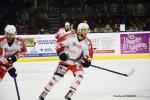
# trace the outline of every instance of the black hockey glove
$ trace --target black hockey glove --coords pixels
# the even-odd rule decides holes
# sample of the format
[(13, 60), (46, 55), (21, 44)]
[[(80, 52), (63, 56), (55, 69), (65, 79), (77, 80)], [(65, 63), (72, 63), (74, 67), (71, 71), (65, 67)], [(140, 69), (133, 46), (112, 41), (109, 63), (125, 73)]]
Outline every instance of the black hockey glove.
[(13, 63), (17, 61), (17, 54), (13, 54), (15, 55), (10, 56), (7, 58), (8, 62), (13, 64)]
[(7, 70), (10, 76), (14, 78), (17, 77), (16, 69), (12, 66), (7, 69)]
[(66, 61), (67, 59), (68, 58), (66, 53), (62, 52), (60, 52), (59, 55), (60, 60), (62, 61)]
[(83, 67), (87, 68), (90, 67), (91, 63), (91, 61), (89, 60), (87, 61), (83, 63), (82, 62)]

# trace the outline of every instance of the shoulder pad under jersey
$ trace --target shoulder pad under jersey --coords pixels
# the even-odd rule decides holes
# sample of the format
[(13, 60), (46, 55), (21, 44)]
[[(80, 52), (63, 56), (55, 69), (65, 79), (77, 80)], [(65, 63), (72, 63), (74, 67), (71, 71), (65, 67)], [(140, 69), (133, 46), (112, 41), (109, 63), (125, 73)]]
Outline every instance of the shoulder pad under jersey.
[(4, 41), (5, 37), (1, 37), (0, 40), (0, 42)]

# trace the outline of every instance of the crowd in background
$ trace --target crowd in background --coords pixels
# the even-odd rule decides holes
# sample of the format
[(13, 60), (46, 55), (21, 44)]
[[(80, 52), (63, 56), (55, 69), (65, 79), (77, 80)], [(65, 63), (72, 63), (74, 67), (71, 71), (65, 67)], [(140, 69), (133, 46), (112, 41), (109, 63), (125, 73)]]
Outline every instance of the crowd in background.
[(1, 21), (0, 28), (0, 34), (3, 34), (4, 28), (7, 24), (13, 24), (17, 27), (18, 33), (19, 34), (42, 34), (53, 33), (55, 32), (51, 30), (52, 25), (50, 18), (51, 17), (58, 17), (60, 21), (60, 25), (55, 28), (63, 27), (65, 21), (70, 21), (71, 24), (72, 22), (72, 26), (75, 30), (76, 28), (78, 23), (79, 23), (84, 20), (86, 20), (90, 27), (91, 32), (119, 32), (120, 30), (119, 28), (121, 23), (126, 25), (126, 31), (149, 31), (150, 29), (150, 12), (149, 14), (150, 8), (150, 4), (149, 0), (95, 0), (1, 0), (0, 3), (0, 23)]

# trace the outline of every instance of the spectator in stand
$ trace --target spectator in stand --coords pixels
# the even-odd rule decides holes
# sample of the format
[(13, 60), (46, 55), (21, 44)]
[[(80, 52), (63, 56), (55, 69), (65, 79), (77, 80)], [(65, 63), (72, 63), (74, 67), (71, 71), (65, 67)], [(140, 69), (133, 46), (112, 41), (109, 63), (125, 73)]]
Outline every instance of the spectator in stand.
[(43, 28), (41, 28), (40, 32), (38, 34), (42, 35), (47, 34), (49, 34), (48, 31)]
[(114, 32), (119, 32), (120, 31), (120, 27), (119, 24), (114, 24), (113, 31)]
[(109, 7), (110, 13), (115, 15), (116, 13), (117, 15), (118, 6), (115, 1), (113, 3), (109, 5)]
[(125, 31), (130, 32), (137, 32), (138, 30), (138, 29), (135, 23), (130, 22), (128, 26), (127, 25), (127, 30)]
[(145, 14), (145, 8), (143, 4), (139, 2), (140, 3), (136, 4), (136, 15), (139, 15), (140, 16)]
[(99, 24), (95, 24), (95, 26), (93, 32), (97, 33), (101, 31), (100, 30)]
[(28, 27), (29, 29), (29, 27), (27, 23), (25, 22), (23, 22), (19, 24), (18, 29), (18, 34), (23, 35), (27, 34), (29, 31)]
[(150, 18), (148, 17), (145, 22), (145, 26), (144, 30), (147, 31), (149, 31), (150, 29)]
[(139, 23), (137, 24), (138, 30), (139, 31), (144, 31), (145, 26), (144, 23)]
[(110, 24), (106, 24), (104, 28), (104, 32), (108, 33), (109, 32), (113, 32), (113, 31)]
[(133, 32), (137, 32), (138, 30), (138, 28), (136, 24), (134, 22), (132, 25), (131, 31)]

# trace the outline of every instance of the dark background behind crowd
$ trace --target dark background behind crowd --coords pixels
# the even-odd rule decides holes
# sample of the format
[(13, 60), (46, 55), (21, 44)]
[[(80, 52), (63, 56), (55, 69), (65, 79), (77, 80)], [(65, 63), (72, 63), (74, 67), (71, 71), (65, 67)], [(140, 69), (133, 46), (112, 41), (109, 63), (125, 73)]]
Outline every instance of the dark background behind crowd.
[(91, 32), (118, 32), (120, 31), (119, 26), (120, 28), (120, 24), (125, 24), (126, 28), (126, 31), (149, 31), (150, 29), (150, 1), (148, 0), (1, 0), (0, 3), (0, 35), (4, 34), (4, 29), (7, 24), (13, 24), (17, 27), (18, 34), (53, 34), (58, 28), (63, 27), (64, 27), (64, 22), (66, 21), (70, 21), (71, 23), (72, 28), (76, 29), (77, 28), (77, 24), (83, 21), (85, 21), (89, 24)]

